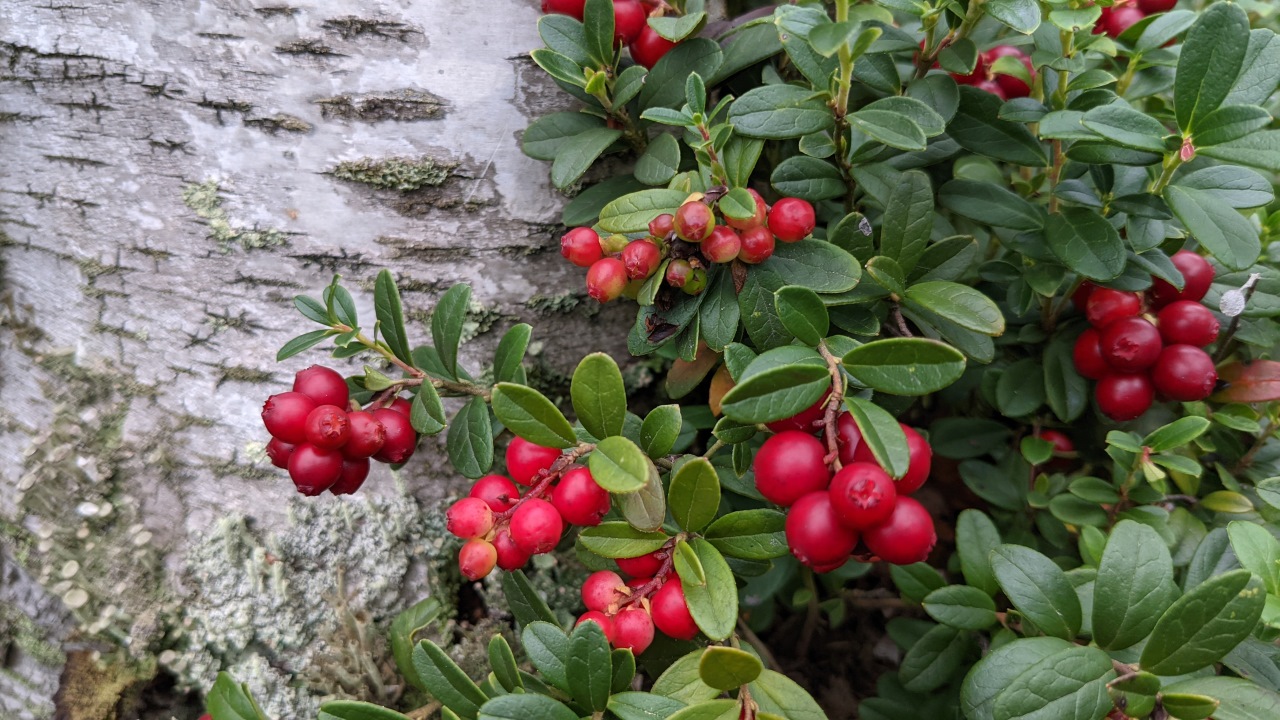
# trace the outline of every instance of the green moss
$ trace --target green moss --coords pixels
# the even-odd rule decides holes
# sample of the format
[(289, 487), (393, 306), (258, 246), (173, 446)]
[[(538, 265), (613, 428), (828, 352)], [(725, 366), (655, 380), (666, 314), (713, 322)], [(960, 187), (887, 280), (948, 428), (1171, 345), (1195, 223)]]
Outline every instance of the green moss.
[(364, 184), (380, 189), (408, 192), (443, 185), (457, 165), (452, 163), (443, 163), (426, 156), (418, 159), (411, 159), (396, 157), (380, 159), (367, 158), (339, 163), (330, 173), (340, 179)]
[(257, 228), (247, 229), (236, 226), (230, 219), (222, 204), (219, 183), (213, 179), (203, 183), (187, 185), (182, 194), (184, 203), (199, 217), (205, 221), (209, 228), (210, 235), (223, 253), (230, 253), (237, 245), (245, 250), (272, 248), (287, 244), (288, 237), (285, 232), (273, 228), (261, 229)]

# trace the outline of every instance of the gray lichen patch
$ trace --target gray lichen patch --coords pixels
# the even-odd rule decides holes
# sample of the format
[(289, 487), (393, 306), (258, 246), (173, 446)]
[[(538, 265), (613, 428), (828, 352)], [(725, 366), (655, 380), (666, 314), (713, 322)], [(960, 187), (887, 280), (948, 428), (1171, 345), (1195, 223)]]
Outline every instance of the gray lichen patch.
[(364, 184), (379, 189), (410, 192), (430, 187), (438, 187), (445, 183), (457, 167), (457, 163), (442, 162), (428, 156), (414, 159), (400, 157), (380, 158), (366, 158), (341, 162), (329, 172), (338, 179)]
[(256, 227), (248, 229), (239, 226), (231, 221), (227, 212), (223, 209), (219, 183), (215, 179), (204, 182), (189, 184), (183, 190), (182, 197), (185, 204), (208, 225), (211, 237), (217, 244), (221, 252), (228, 253), (237, 246), (247, 250), (270, 248), (285, 245), (288, 241), (288, 234), (275, 228), (260, 229)]
[(443, 98), (425, 91), (414, 89), (401, 89), (392, 91), (360, 94), (346, 94), (318, 99), (314, 102), (320, 106), (323, 117), (364, 122), (375, 122), (388, 120), (403, 121), (437, 120), (444, 117), (449, 105)]
[(313, 125), (299, 117), (284, 113), (277, 113), (271, 116), (251, 117), (244, 120), (245, 125), (258, 128), (273, 134), (280, 131), (299, 133), (308, 133), (313, 129)]
[(404, 42), (412, 35), (422, 35), (422, 30), (408, 23), (349, 15), (325, 20), (320, 27), (326, 30), (335, 33), (348, 40), (354, 39), (362, 36), (371, 36)]

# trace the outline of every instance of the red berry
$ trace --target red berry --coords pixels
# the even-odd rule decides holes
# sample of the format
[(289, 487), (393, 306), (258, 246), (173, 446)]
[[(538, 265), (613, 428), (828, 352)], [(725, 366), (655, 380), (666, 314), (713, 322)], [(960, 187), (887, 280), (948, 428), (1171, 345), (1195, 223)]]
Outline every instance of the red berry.
[(1073, 442), (1068, 436), (1061, 432), (1053, 429), (1042, 429), (1037, 436), (1041, 439), (1051, 442), (1053, 446), (1053, 455), (1058, 456), (1075, 452), (1075, 447)]
[(747, 191), (752, 197), (756, 205), (756, 212), (752, 217), (743, 219), (733, 218), (726, 216), (725, 221), (727, 225), (736, 230), (743, 231), (762, 226), (765, 222), (767, 217), (768, 207), (763, 198), (758, 192), (748, 187)]
[(287, 392), (270, 396), (264, 404), (261, 415), (266, 428), (272, 436), (290, 444), (297, 444), (306, 441), (306, 419), (317, 406), (316, 402), (306, 395), (296, 392)]
[(562, 14), (571, 16), (582, 22), (584, 16), (585, 0), (542, 0), (542, 11), (546, 14)]
[(1170, 11), (1176, 6), (1178, 0), (1138, 0), (1137, 5), (1142, 12), (1148, 15)]
[(805, 495), (826, 489), (830, 481), (830, 475), (825, 460), (826, 450), (822, 443), (812, 435), (797, 431), (784, 431), (768, 438), (756, 454), (753, 465), (757, 489), (767, 500), (784, 507), (790, 506)]
[(520, 495), (519, 488), (508, 478), (501, 475), (486, 475), (475, 482), (469, 492), (469, 496), (483, 500), (493, 512), (502, 512), (514, 506)]
[(1152, 305), (1159, 308), (1177, 300), (1199, 301), (1207, 294), (1215, 275), (1214, 268), (1205, 258), (1194, 252), (1187, 250), (1180, 250), (1171, 257), (1171, 261), (1184, 277), (1184, 289), (1180, 292), (1172, 285), (1162, 279), (1155, 279), (1149, 294)]
[(570, 230), (562, 236), (560, 246), (562, 256), (578, 267), (589, 267), (604, 256), (599, 237), (595, 231), (588, 227), (578, 227)]
[(1139, 417), (1150, 407), (1154, 399), (1154, 391), (1152, 382), (1146, 374), (1109, 374), (1098, 381), (1095, 390), (1095, 398), (1100, 411), (1114, 421), (1126, 421)]
[(988, 79), (984, 79), (972, 85), (978, 89), (996, 96), (1001, 100), (1007, 100), (1008, 98), (1004, 89), (999, 83), (994, 80)]
[(900, 496), (888, 521), (863, 533), (863, 540), (871, 552), (887, 562), (899, 565), (906, 565), (926, 560), (937, 540), (933, 520), (926, 509), (917, 500)]
[(843, 465), (855, 462), (855, 453), (861, 442), (861, 433), (851, 413), (844, 411), (837, 418), (837, 443), (840, 461)]
[(1098, 287), (1090, 294), (1086, 303), (1086, 315), (1088, 322), (1096, 328), (1102, 329), (1112, 322), (1122, 318), (1136, 316), (1141, 312), (1142, 301), (1137, 293), (1121, 291), (1103, 287)]
[(518, 547), (512, 539), (508, 528), (502, 528), (495, 535), (492, 541), (497, 554), (497, 566), (504, 570), (511, 571), (521, 568), (529, 561), (531, 554)]
[(527, 486), (534, 485), (540, 471), (549, 469), (561, 455), (561, 450), (536, 445), (517, 436), (508, 445), (505, 456), (508, 474), (516, 483)]
[(407, 416), (400, 413), (393, 409), (384, 409), (373, 410), (373, 418), (383, 426), (385, 437), (384, 444), (373, 457), (380, 462), (395, 464), (403, 463), (411, 457), (416, 447), (417, 441), (417, 434), (413, 429)]
[(497, 561), (497, 555), (496, 550), (492, 544), (482, 539), (471, 539), (466, 542), (459, 551), (459, 568), (464, 577), (472, 581), (480, 580), (489, 574), (495, 566)]
[(803, 239), (811, 234), (816, 224), (815, 212), (813, 206), (807, 201), (797, 198), (783, 198), (773, 205), (768, 214), (768, 227), (776, 239), (785, 242), (796, 242)]
[[(987, 79), (989, 72), (986, 53), (980, 53), (977, 57), (973, 71), (967, 74), (950, 73), (951, 77), (959, 84), (975, 85), (977, 83)], [(923, 50), (923, 41), (920, 42)]]
[(465, 497), (453, 503), (447, 511), (447, 530), (452, 534), (460, 538), (469, 539), (482, 537), (491, 531), (494, 525), (493, 511), (485, 501), (479, 498), (471, 497)]
[(341, 475), (336, 483), (329, 488), (330, 492), (334, 495), (348, 495), (353, 494), (362, 486), (368, 475), (370, 468), (370, 461), (366, 458), (358, 459), (344, 459)]
[(1116, 5), (1109, 8), (1103, 8), (1102, 15), (1095, 27), (1094, 33), (1096, 34), (1100, 26), (1103, 32), (1110, 37), (1115, 38), (1119, 37), (1124, 31), (1144, 18), (1146, 13), (1135, 7)]
[(613, 625), (612, 619), (603, 612), (591, 610), (581, 615), (575, 623), (575, 627), (585, 622), (594, 622), (600, 626), (603, 631), (606, 638), (612, 643)]
[(1220, 323), (1212, 311), (1198, 302), (1186, 300), (1180, 300), (1169, 304), (1160, 310), (1157, 316), (1160, 334), (1167, 345), (1184, 344), (1202, 347), (1212, 344), (1217, 338), (1220, 328)]
[(607, 303), (621, 296), (627, 284), (627, 271), (623, 261), (616, 258), (606, 257), (593, 263), (587, 273), (587, 291), (589, 296), (601, 303)]
[(815, 424), (824, 417), (826, 404), (829, 398), (829, 392), (811, 406), (792, 417), (767, 423), (766, 427), (775, 433), (787, 430), (796, 430), (812, 434), (817, 430)]
[(1090, 326), (1078, 338), (1073, 348), (1073, 359), (1076, 370), (1083, 377), (1097, 381), (1113, 371), (1107, 363), (1102, 353), (1100, 342), (1100, 332)]
[(663, 213), (654, 218), (648, 225), (649, 232), (654, 237), (660, 240), (665, 240), (674, 230), (674, 216), (669, 213)]
[(627, 586), (620, 576), (615, 572), (604, 570), (593, 573), (585, 580), (581, 589), (581, 595), (584, 605), (588, 610), (592, 610), (605, 612), (616, 611), (618, 605), (629, 596), (623, 591)]
[(704, 257), (709, 261), (715, 263), (722, 263), (729, 262), (736, 258), (741, 250), (742, 244), (740, 235), (727, 225), (718, 225), (713, 230), (710, 237), (703, 241), (701, 251)]
[(668, 285), (677, 288), (683, 288), (691, 279), (694, 273), (694, 269), (688, 261), (683, 259), (674, 259), (667, 264), (665, 276), (665, 280)]
[(613, 633), (612, 642), (615, 648), (632, 650), (633, 654), (638, 655), (642, 654), (652, 642), (654, 635), (654, 624), (649, 612), (641, 608), (629, 607), (619, 612), (613, 619)]
[(1134, 372), (1145, 369), (1155, 363), (1163, 346), (1159, 330), (1144, 318), (1127, 316), (1109, 324), (1101, 331), (1099, 344), (1103, 358), (1112, 367), (1121, 372)]
[(670, 637), (680, 640), (691, 640), (698, 634), (699, 630), (688, 607), (680, 579), (673, 573), (667, 581), (650, 597), (652, 619), (658, 630)]
[(533, 498), (524, 501), (512, 514), (509, 527), (512, 539), (519, 548), (533, 555), (549, 552), (559, 542), (564, 528), (562, 518), (551, 503), (541, 499)]
[(785, 537), (792, 553), (801, 563), (811, 567), (828, 566), (846, 561), (859, 540), (857, 532), (842, 524), (834, 508), (830, 495), (826, 492), (812, 492), (798, 499), (788, 512), (785, 523)]
[(767, 227), (760, 226), (742, 232), (740, 238), (742, 247), (737, 259), (748, 264), (758, 264), (770, 259), (775, 249), (775, 237)]
[(615, 21), (614, 42), (615, 46), (619, 44), (627, 45), (633, 42), (639, 35), (642, 29), (647, 26), (647, 13), (643, 5), (637, 0), (614, 0), (614, 17)]
[(647, 279), (655, 273), (662, 260), (662, 252), (656, 244), (648, 240), (640, 239), (630, 243), (621, 251), (621, 257), (628, 279)]
[(651, 70), (664, 55), (677, 45), (663, 37), (646, 24), (641, 30), (635, 41), (630, 44), (628, 49), (635, 62)]
[(316, 447), (309, 444), (297, 445), (289, 458), (288, 469), (291, 478), (300, 493), (310, 496), (317, 495), (335, 484), (340, 478), (343, 468), (343, 459), (340, 452)]
[(897, 495), (894, 480), (876, 464), (856, 462), (845, 466), (834, 475), (829, 491), (832, 505), (841, 522), (850, 529), (861, 531), (883, 522), (892, 514)]
[(1174, 400), (1185, 402), (1203, 400), (1212, 393), (1217, 382), (1217, 373), (1212, 358), (1201, 349), (1190, 345), (1169, 345), (1161, 354), (1152, 372), (1152, 380), (1156, 388), (1164, 395)]
[[(1000, 45), (984, 53), (987, 64), (993, 66), (998, 59), (1004, 57), (1014, 57), (1021, 61), (1034, 81), (1035, 75), (1035, 70), (1030, 58), (1022, 49), (1007, 45)], [(1018, 98), (1030, 96), (1030, 87), (1024, 81), (1012, 75), (1002, 74), (996, 74), (994, 79), (1004, 92), (1006, 98)]]
[(411, 418), (411, 402), (403, 398), (396, 397), (390, 406), (387, 408), (400, 414), (407, 418)]
[(326, 367), (315, 365), (300, 371), (296, 374), (292, 390), (306, 395), (315, 401), (317, 405), (335, 405), (342, 409), (347, 409), (349, 401), (349, 390), (345, 380), (338, 372)]
[(689, 242), (699, 243), (706, 239), (710, 236), (716, 225), (715, 219), (710, 207), (701, 201), (687, 201), (676, 210), (674, 223), (677, 236)]
[(350, 427), (346, 412), (339, 407), (331, 405), (321, 405), (309, 413), (306, 422), (306, 441), (318, 447), (329, 449), (337, 449), (343, 446), (350, 436)]
[(273, 437), (268, 443), (266, 447), (266, 453), (271, 462), (276, 468), (286, 469), (288, 466), (288, 461), (293, 451), (295, 446)]
[(1077, 311), (1084, 313), (1086, 308), (1086, 304), (1089, 296), (1092, 292), (1098, 286), (1089, 280), (1083, 280), (1071, 296), (1071, 302)]
[[(909, 453), (909, 460), (907, 472), (895, 482), (895, 490), (899, 496), (911, 494), (920, 488), (927, 480), (931, 471), (932, 453), (931, 445), (915, 430), (900, 422), (900, 426), (906, 437)], [(854, 451), (854, 461), (878, 464), (868, 444), (860, 444)]]
[(619, 558), (615, 560), (621, 571), (634, 578), (646, 578), (651, 577), (659, 571), (663, 565), (663, 558), (658, 556), (660, 551), (655, 552), (633, 558)]
[(611, 505), (610, 493), (598, 485), (586, 467), (573, 467), (563, 474), (556, 488), (552, 500), (553, 504), (567, 523), (582, 526), (592, 526), (599, 525), (605, 515), (609, 512)]
[(347, 412), (347, 419), (349, 427), (349, 437), (343, 448), (344, 456), (350, 459), (368, 458), (378, 452), (385, 442), (386, 436), (385, 428), (374, 417), (372, 413), (365, 411)]

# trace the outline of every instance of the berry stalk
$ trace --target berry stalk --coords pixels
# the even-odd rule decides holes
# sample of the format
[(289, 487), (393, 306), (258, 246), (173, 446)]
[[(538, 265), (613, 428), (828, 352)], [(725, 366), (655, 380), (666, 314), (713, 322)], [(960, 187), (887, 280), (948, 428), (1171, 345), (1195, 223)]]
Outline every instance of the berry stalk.
[(822, 420), (823, 432), (828, 452), (824, 460), (834, 473), (842, 468), (840, 457), (838, 439), (838, 417), (844, 402), (845, 386), (840, 360), (832, 354), (824, 341), (818, 344), (818, 350), (826, 361), (831, 377), (831, 389)]

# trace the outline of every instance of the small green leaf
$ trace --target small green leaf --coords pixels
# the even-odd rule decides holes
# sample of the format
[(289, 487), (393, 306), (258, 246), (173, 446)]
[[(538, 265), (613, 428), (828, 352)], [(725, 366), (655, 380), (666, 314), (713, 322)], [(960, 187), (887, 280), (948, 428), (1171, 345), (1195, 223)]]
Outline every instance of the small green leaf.
[(433, 623), (440, 617), (443, 607), (438, 598), (428, 597), (398, 614), (390, 626), (388, 634), (393, 656), (400, 674), (420, 689), (425, 690), (413, 668), (412, 655), (416, 640), (415, 636)]
[(589, 457), (589, 467), (594, 478), (600, 486), (613, 493), (629, 493), (638, 491), (648, 482), (650, 474), (656, 472), (652, 462), (634, 442), (622, 436), (612, 436), (601, 441)]
[(647, 23), (662, 37), (672, 42), (679, 42), (697, 33), (705, 24), (707, 17), (706, 12), (695, 12), (678, 17), (672, 17), (650, 18)]
[(705, 584), (698, 584), (691, 578), (681, 577), (682, 586), (690, 612), (699, 628), (712, 640), (724, 640), (732, 634), (738, 620), (738, 593), (733, 574), (720, 552), (705, 539), (696, 537), (689, 543), (705, 572), (706, 580)]
[(605, 558), (627, 558), (638, 557), (662, 548), (668, 539), (665, 533), (636, 530), (625, 522), (610, 521), (597, 526), (584, 529), (580, 535), (583, 545), (592, 552)]
[(989, 336), (998, 336), (1004, 334), (1005, 322), (1003, 314), (995, 303), (981, 292), (969, 286), (951, 282), (934, 281), (917, 283), (908, 288), (904, 299), (909, 303), (917, 305), (947, 319), (963, 328)]
[(1201, 507), (1216, 512), (1234, 514), (1251, 513), (1254, 509), (1252, 502), (1245, 496), (1233, 491), (1222, 490), (1210, 493), (1201, 499)]
[(1070, 207), (1050, 216), (1045, 235), (1049, 248), (1068, 267), (1083, 276), (1095, 280), (1104, 281), (1116, 278), (1125, 269), (1126, 255), (1122, 241), (1114, 227), (1103, 217), (1091, 208)]
[(933, 591), (924, 598), (923, 605), (926, 612), (937, 621), (957, 629), (978, 631), (986, 629), (996, 622), (995, 605), (990, 595), (978, 588), (964, 585), (951, 585)]
[(495, 351), (494, 370), (494, 382), (506, 382), (523, 384), (525, 377), (523, 362), (529, 343), (532, 331), (531, 326), (525, 323), (520, 323), (511, 327), (504, 335)]
[(546, 681), (565, 692), (569, 692), (567, 662), (571, 652), (569, 637), (557, 624), (539, 621), (535, 621), (525, 626), (520, 637), (527, 656)]
[(636, 692), (621, 692), (611, 696), (607, 709), (620, 720), (664, 720), (685, 707), (685, 703), (677, 699), (654, 693)]
[(1038, 230), (1044, 226), (1044, 215), (1041, 209), (1014, 193), (993, 183), (962, 179), (954, 179), (943, 185), (938, 191), (938, 201), (943, 207), (968, 218), (992, 225), (1018, 230)]
[(501, 584), (506, 601), (518, 623), (523, 627), (539, 621), (555, 625), (558, 621), (541, 596), (535, 591), (522, 570), (501, 573)]
[(523, 686), (516, 660), (508, 642), (501, 634), (495, 634), (491, 639), (487, 648), (489, 661), (495, 676), (502, 687), (509, 692), (514, 692)]
[(421, 683), (431, 695), (462, 718), (476, 718), (479, 708), (487, 699), (484, 693), (446, 653), (430, 640), (422, 640), (415, 648), (412, 654), (413, 665)]
[(759, 705), (762, 713), (761, 720), (767, 720), (763, 714), (788, 720), (824, 720), (827, 716), (812, 696), (793, 680), (779, 672), (765, 669), (749, 687), (753, 698)]
[(1161, 694), (1160, 699), (1164, 708), (1170, 715), (1178, 720), (1203, 720), (1210, 717), (1219, 706), (1219, 700), (1203, 695), (1180, 693), (1165, 693)]
[(667, 509), (664, 488), (656, 468), (650, 474), (645, 486), (635, 492), (615, 496), (619, 511), (627, 522), (634, 528), (644, 531), (656, 531), (661, 528), (667, 516)]
[(905, 433), (900, 423), (887, 411), (870, 401), (854, 396), (848, 396), (846, 400), (846, 405), (857, 426), (861, 437), (860, 441), (866, 443), (877, 462), (894, 478), (901, 478), (909, 468), (909, 449)]
[(318, 344), (331, 335), (333, 331), (326, 329), (322, 329), (309, 332), (291, 339), (279, 350), (276, 356), (276, 361), (282, 361), (298, 354)]
[[(581, 112), (559, 112), (540, 117), (525, 130), (521, 140), (524, 153), (533, 158), (546, 161), (553, 161), (562, 149), (573, 142), (576, 137), (586, 131), (603, 128), (606, 123), (601, 118)], [(547, 20), (556, 16), (547, 16), (542, 19)]]
[(654, 188), (628, 194), (614, 200), (603, 207), (599, 214), (599, 224), (603, 230), (613, 233), (634, 233), (647, 231), (648, 224), (660, 214), (669, 213), (673, 214), (683, 202), (689, 193), (681, 191), (662, 188)]
[(899, 673), (904, 689), (918, 693), (931, 692), (948, 683), (956, 674), (972, 650), (974, 643), (970, 634), (945, 625), (939, 625), (932, 628), (913, 644), (904, 656)]
[(994, 595), (999, 588), (990, 560), (990, 554), (1001, 542), (999, 532), (990, 518), (979, 510), (967, 509), (960, 513), (956, 525), (957, 551), (960, 557), (962, 571), (966, 582), (970, 585), (978, 588), (990, 595)]
[(963, 354), (944, 343), (922, 338), (894, 338), (873, 341), (853, 349), (845, 355), (842, 362), (846, 371), (857, 381), (870, 388), (890, 394), (912, 396), (929, 394), (947, 387), (963, 374), (966, 361)]
[(1197, 131), (1201, 121), (1218, 108), (1230, 93), (1240, 73), (1249, 44), (1249, 20), (1244, 10), (1234, 3), (1219, 3), (1207, 8), (1191, 27), (1183, 43), (1175, 74), (1174, 92), (1175, 112), (1179, 128), (1191, 132)]
[(552, 165), (551, 172), (552, 183), (558, 188), (564, 189), (577, 182), (598, 158), (622, 136), (621, 130), (606, 127), (586, 130), (561, 147)]
[[(374, 296), (376, 316), (381, 330), (383, 339), (396, 357), (412, 367), (413, 361), (407, 337), (399, 291), (389, 270), (380, 271), (375, 282), (375, 291)], [(469, 288), (465, 291), (469, 294)]]
[(1130, 520), (1122, 520), (1112, 531), (1100, 560), (1093, 593), (1092, 623), (1094, 639), (1103, 649), (1118, 650), (1132, 646), (1147, 637), (1161, 615), (1177, 596), (1172, 559), (1164, 542), (1153, 528)]
[(494, 414), (509, 429), (523, 439), (543, 447), (566, 448), (577, 445), (577, 438), (570, 423), (552, 402), (535, 389), (510, 383), (499, 383), (493, 388), (491, 402)]
[(993, 708), (995, 718), (1018, 718), (1022, 720), (1097, 720), (1105, 716), (1112, 706), (1106, 685), (1115, 675), (1110, 657), (1098, 648), (1078, 646), (1059, 651), (1033, 664), (1018, 675), (996, 698)]
[(1207, 676), (1182, 681), (1165, 687), (1165, 693), (1182, 694), (1196, 694), (1213, 698), (1220, 703), (1213, 716), (1217, 720), (1266, 720), (1280, 716), (1280, 694), (1251, 680), (1220, 676)]
[(333, 321), (329, 316), (327, 310), (323, 304), (308, 296), (299, 295), (294, 297), (294, 305), (303, 316), (313, 321), (326, 326), (332, 325)]
[(681, 158), (680, 145), (674, 136), (667, 134), (659, 134), (649, 144), (635, 165), (634, 174), (637, 179), (648, 185), (661, 185), (670, 181), (679, 170)]
[(751, 653), (736, 648), (723, 646), (710, 646), (703, 652), (699, 665), (699, 676), (710, 687), (726, 691), (732, 690), (756, 680), (764, 669), (760, 659)]
[(831, 163), (824, 160), (803, 155), (797, 155), (786, 159), (776, 166), (770, 176), (770, 183), (780, 194), (789, 197), (797, 197), (814, 203), (839, 197), (847, 192), (847, 188), (839, 169)]
[(1130, 148), (1158, 153), (1163, 153), (1165, 149), (1164, 139), (1169, 133), (1159, 121), (1146, 114), (1120, 103), (1093, 108), (1085, 113), (1081, 121), (1084, 126), (1093, 131), (1110, 143)]
[(612, 666), (609, 643), (602, 629), (596, 622), (579, 623), (570, 636), (570, 651), (566, 663), (567, 677), (571, 694), (576, 702), (593, 711), (602, 711), (607, 707), (612, 681)]
[(960, 704), (967, 720), (996, 720), (993, 709), (998, 696), (1025, 671), (1040, 661), (1060, 651), (1072, 648), (1071, 644), (1057, 637), (1037, 637), (1017, 639), (1002, 645), (994, 646), (990, 653), (973, 666), (967, 675), (961, 688)]
[(1262, 581), (1245, 569), (1225, 573), (1204, 582), (1173, 603), (1156, 624), (1140, 658), (1141, 668), (1153, 673), (1166, 676), (1187, 674), (1218, 661), (1252, 632), (1261, 616), (1266, 596)]
[(686, 540), (678, 540), (675, 546), (673, 556), (673, 567), (676, 573), (688, 583), (695, 586), (704, 587), (707, 581), (705, 571), (698, 556)]
[(812, 365), (793, 365), (773, 368), (752, 376), (734, 387), (722, 398), (722, 407), (726, 416), (743, 423), (765, 423), (792, 417), (820, 400), (830, 386), (830, 372), (824, 367)]
[(806, 287), (791, 285), (779, 289), (775, 295), (775, 303), (778, 315), (785, 327), (802, 342), (810, 346), (817, 346), (829, 331), (829, 317), (825, 306), (817, 293)]
[(1261, 578), (1268, 593), (1280, 596), (1280, 543), (1270, 531), (1264, 527), (1250, 522), (1237, 520), (1231, 522), (1226, 526), (1232, 548), (1241, 565)]
[(720, 691), (707, 685), (700, 679), (699, 668), (703, 649), (697, 649), (683, 656), (667, 667), (654, 682), (651, 692), (656, 695), (667, 697), (685, 704), (694, 703), (713, 698), (719, 695)]
[(682, 420), (680, 406), (676, 404), (657, 406), (647, 414), (642, 423), (640, 431), (640, 447), (651, 458), (663, 457), (671, 452), (682, 428)]
[(1177, 420), (1154, 431), (1145, 438), (1143, 445), (1149, 447), (1152, 452), (1163, 452), (1183, 446), (1200, 436), (1209, 429), (1211, 422), (1207, 418), (1191, 416)]
[(470, 299), (471, 290), (468, 284), (458, 284), (451, 287), (441, 298), (432, 314), (431, 327), (433, 342), (442, 365), (451, 378), (458, 379), (458, 369), (457, 356)]
[(818, 93), (793, 85), (782, 84), (764, 86), (752, 89), (736, 99), (730, 109), (728, 119), (738, 133), (750, 137), (766, 139), (789, 139), (829, 129), (834, 125), (834, 115)]
[(246, 684), (236, 682), (232, 676), (225, 672), (220, 672), (206, 699), (206, 709), (217, 720), (267, 720), (250, 693)]
[(764, 508), (732, 512), (718, 518), (703, 532), (704, 537), (723, 554), (730, 557), (752, 560), (767, 560), (787, 555), (788, 549), (785, 538), (785, 513)]
[(317, 720), (410, 720), (407, 716), (388, 708), (361, 701), (339, 700), (323, 703), (319, 709)]
[[(839, 293), (854, 289), (861, 276), (861, 269), (856, 258), (844, 250), (824, 241), (810, 238), (802, 242), (778, 244), (772, 257), (759, 267), (767, 269), (782, 279), (782, 285), (801, 285), (819, 293)], [(748, 287), (756, 273), (749, 274)]]
[(494, 457), (492, 424), (488, 406), (482, 397), (475, 396), (461, 407), (449, 425), (446, 441), (446, 449), (451, 463), (455, 469), (465, 477), (472, 479), (478, 479), (488, 472), (492, 465)]
[(1082, 625), (1082, 610), (1074, 589), (1062, 570), (1049, 558), (1027, 547), (1005, 544), (992, 551), (990, 557), (993, 572), (1001, 588), (1016, 608), (1042, 631), (1047, 634), (1069, 640), (1074, 638)]
[(479, 711), (479, 720), (578, 720), (577, 713), (565, 705), (545, 695), (529, 693), (498, 696), (488, 701)]
[(573, 374), (570, 392), (575, 413), (585, 429), (594, 437), (603, 438), (622, 434), (627, 401), (622, 375), (615, 361), (605, 353), (594, 353), (586, 356), (579, 364)]
[(1017, 32), (1028, 35), (1034, 32), (1039, 26), (1041, 19), (1039, 4), (1034, 0), (990, 0), (986, 4), (986, 13)]
[(447, 425), (445, 413), (440, 397), (434, 386), (429, 382), (424, 382), (420, 387), (411, 404), (410, 421), (414, 430), (421, 434), (434, 435), (445, 429)]
[(895, 184), (883, 217), (880, 241), (880, 253), (896, 261), (905, 275), (915, 268), (929, 241), (933, 226), (935, 200), (931, 180), (923, 171), (914, 170), (902, 173)]
[(847, 119), (855, 128), (873, 139), (890, 147), (907, 151), (924, 151), (927, 146), (927, 139), (923, 130), (909, 118), (893, 111), (873, 109), (863, 109), (848, 115)]
[(720, 502), (720, 485), (715, 469), (706, 458), (695, 458), (680, 466), (672, 476), (668, 493), (668, 505), (677, 524), (687, 532), (700, 532), (714, 519)]

